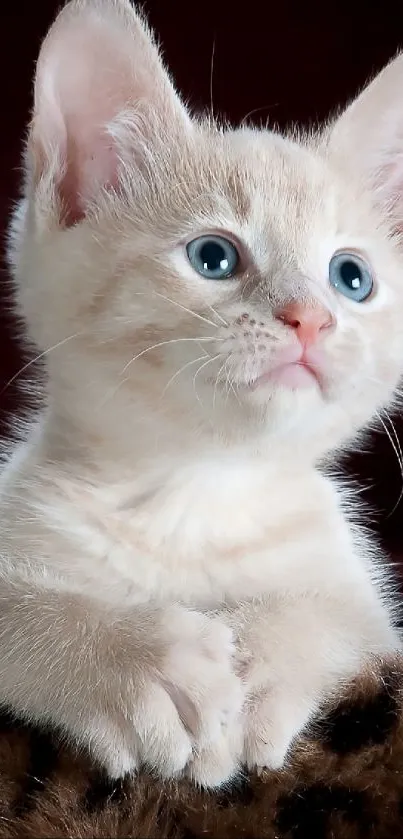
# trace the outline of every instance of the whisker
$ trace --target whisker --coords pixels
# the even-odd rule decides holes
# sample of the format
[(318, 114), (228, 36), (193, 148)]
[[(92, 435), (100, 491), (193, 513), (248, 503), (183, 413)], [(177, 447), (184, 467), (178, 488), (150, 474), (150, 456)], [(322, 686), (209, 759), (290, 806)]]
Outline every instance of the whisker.
[(214, 37), (214, 39), (212, 49), (211, 61), (210, 72), (210, 104), (211, 114), (213, 115), (214, 110), (213, 105), (213, 78), (214, 68), (215, 48), (215, 44), (216, 42)]
[(201, 371), (203, 369), (209, 364), (213, 362), (218, 358), (219, 358), (220, 354), (219, 353), (214, 356), (215, 357), (210, 358), (203, 364), (199, 367), (195, 374), (193, 378), (193, 388), (195, 395), (196, 398), (203, 410), (204, 410), (204, 408), (203, 404), (200, 399), (196, 389), (196, 379), (199, 374)]
[[(253, 282), (254, 281), (254, 277), (253, 276), (248, 278), (242, 290), (241, 294), (241, 298), (240, 302), (242, 303), (245, 301), (246, 297), (246, 293), (249, 287)], [(254, 290), (252, 290), (252, 294), (250, 299), (253, 300), (253, 294)]]
[(170, 378), (161, 395), (161, 400), (169, 388), (169, 387), (180, 374), (189, 367), (197, 362), (205, 359), (209, 357), (206, 353), (199, 357), (188, 362), (175, 372), (175, 374)]
[(221, 340), (214, 337), (209, 336), (203, 337), (177, 338), (159, 342), (151, 346), (146, 348), (139, 353), (130, 360), (121, 371), (119, 375), (123, 375), (130, 366), (137, 360), (148, 352), (157, 348), (171, 344), (183, 342), (189, 342), (214, 341)]
[(82, 333), (78, 332), (63, 339), (52, 346), (43, 351), (20, 368), (8, 381), (0, 392), (1, 397), (7, 389), (25, 372), (32, 366), (51, 352), (67, 343), (78, 336), (84, 334)]
[(204, 322), (216, 328), (217, 328), (217, 324), (210, 320), (179, 303), (166, 296), (156, 291), (152, 292), (155, 296), (159, 297), (176, 306), (189, 314), (190, 314)]
[(387, 518), (393, 515), (399, 505), (403, 495), (403, 464), (402, 451), (399, 440), (397, 436), (396, 430), (388, 414), (386, 415), (393, 429), (397, 441), (397, 445), (388, 428), (382, 418), (380, 413), (376, 412), (378, 418), (390, 442), (397, 459), (402, 480), (402, 487), (398, 498), (392, 510), (388, 513)]
[(227, 404), (229, 397), (230, 392), (232, 391), (238, 402), (238, 404), (241, 404), (238, 396), (235, 390), (232, 379), (231, 378), (231, 373), (230, 369), (228, 370), (226, 381), (226, 389), (227, 393), (225, 403)]
[(393, 433), (396, 445), (397, 451), (397, 457), (400, 469), (402, 480), (402, 485), (399, 496), (395, 505), (392, 510), (389, 514), (388, 517), (392, 515), (398, 507), (403, 496), (403, 454), (402, 449), (398, 435), (394, 424), (390, 416), (384, 408), (384, 414), (388, 421)]
[(240, 124), (242, 127), (247, 120), (247, 119), (257, 112), (268, 109), (273, 107), (277, 107), (278, 103), (273, 103), (275, 104), (269, 105), (269, 104), (262, 106), (257, 107), (249, 111), (243, 118)]
[(98, 411), (105, 407), (107, 403), (115, 397), (121, 387), (128, 381), (129, 381), (129, 377), (125, 377), (124, 379), (120, 380), (118, 384), (114, 388), (110, 388), (104, 396), (104, 397), (101, 401), (98, 406)]
[(209, 309), (213, 312), (213, 313), (221, 322), (224, 326), (228, 327), (229, 325), (227, 321), (220, 315), (212, 305), (208, 304), (207, 304)]
[[(137, 296), (156, 296), (174, 305), (190, 314), (204, 322), (205, 322), (214, 327), (218, 329), (218, 325), (214, 322), (210, 320), (179, 303), (173, 300), (167, 296), (153, 290), (148, 292), (144, 292), (138, 291), (133, 293)], [(207, 307), (211, 309), (213, 307), (209, 306)]]
[(241, 401), (240, 400), (237, 392), (235, 388), (233, 379), (230, 376), (229, 381), (229, 385), (239, 405), (241, 405)]
[(222, 370), (223, 370), (228, 363), (229, 359), (227, 358), (219, 369), (216, 378), (213, 393), (213, 401), (212, 405), (213, 409), (213, 413), (215, 410), (216, 400), (217, 390), (219, 379), (220, 374)]
[(393, 432), (400, 457), (400, 461), (403, 465), (403, 454), (399, 438), (394, 424), (391, 417), (390, 416), (386, 410), (385, 408), (384, 411), (385, 415), (388, 420)]
[(227, 404), (230, 392), (229, 381), (230, 372), (229, 367), (226, 374), (225, 388), (226, 394), (225, 404)]

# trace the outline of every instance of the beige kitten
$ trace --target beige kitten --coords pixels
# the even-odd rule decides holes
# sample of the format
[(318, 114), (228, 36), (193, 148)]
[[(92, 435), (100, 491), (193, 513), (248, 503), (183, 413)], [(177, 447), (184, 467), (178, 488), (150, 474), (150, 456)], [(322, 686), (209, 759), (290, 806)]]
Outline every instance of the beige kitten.
[(34, 114), (28, 138), (24, 197), (14, 217), (10, 253), (19, 309), (48, 366), (47, 407), (12, 454), (2, 477), (1, 527), (0, 699), (30, 720), (56, 725), (116, 776), (145, 764), (163, 777), (184, 772), (203, 786), (224, 783), (242, 767), (282, 766), (292, 741), (313, 716), (320, 702), (377, 655), (389, 654), (401, 645), (393, 623), (393, 599), (381, 556), (358, 525), (358, 497), (322, 475), (316, 464), (331, 451), (347, 444), (391, 399), (403, 366), (401, 223), (402, 219), (403, 56), (396, 59), (342, 116), (318, 136), (299, 139), (251, 129), (231, 130), (191, 117), (174, 90), (149, 31), (126, 0), (74, 0), (62, 11), (42, 47), (37, 67)]

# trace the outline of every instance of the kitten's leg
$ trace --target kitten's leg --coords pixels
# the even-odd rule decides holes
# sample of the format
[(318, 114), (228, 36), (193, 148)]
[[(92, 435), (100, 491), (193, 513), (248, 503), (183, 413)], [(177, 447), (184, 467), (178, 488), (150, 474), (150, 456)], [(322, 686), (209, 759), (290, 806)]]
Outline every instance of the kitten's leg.
[(312, 718), (322, 702), (375, 657), (395, 653), (401, 642), (391, 623), (387, 612), (372, 589), (367, 599), (363, 592), (349, 593), (347, 589), (343, 595), (302, 595), (298, 597), (274, 597), (264, 602), (245, 605), (231, 615), (229, 622), (238, 638), (238, 671), (242, 677), (247, 691), (243, 723), (244, 735), (243, 760), (248, 768), (263, 767), (277, 768), (283, 765), (291, 743)]
[(193, 751), (217, 738), (222, 726), (239, 712), (242, 701), (241, 685), (232, 668), (233, 649), (230, 630), (218, 620), (175, 606), (164, 609), (140, 609), (130, 613), (113, 612), (100, 604), (58, 592), (7, 586), (3, 584), (0, 596), (0, 702), (9, 704), (29, 721), (57, 725), (76, 742), (85, 746), (113, 777), (120, 776), (144, 763), (163, 776), (172, 776), (184, 769)]
[(246, 698), (241, 722), (236, 717), (231, 727), (222, 730), (214, 745), (198, 752), (188, 769), (190, 776), (202, 781), (219, 771), (231, 774), (241, 762), (251, 769), (262, 767), (279, 768), (283, 764), (292, 742), (312, 718), (322, 702), (375, 657), (393, 653), (400, 647), (400, 640), (390, 621), (387, 611), (379, 601), (373, 589), (369, 586), (368, 597), (363, 593), (369, 582), (363, 580), (363, 591), (335, 595), (305, 594), (276, 597), (241, 605), (232, 611), (220, 615), (233, 629), (238, 646), (237, 671), (244, 683)]

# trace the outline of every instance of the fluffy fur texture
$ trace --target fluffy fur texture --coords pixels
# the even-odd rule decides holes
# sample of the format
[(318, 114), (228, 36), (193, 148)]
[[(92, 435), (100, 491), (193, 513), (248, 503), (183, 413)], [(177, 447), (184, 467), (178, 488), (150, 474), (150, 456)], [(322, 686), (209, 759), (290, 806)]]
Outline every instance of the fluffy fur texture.
[[(34, 112), (27, 145), (24, 195), (13, 222), (10, 255), (19, 309), (31, 338), (47, 358), (47, 405), (10, 458), (1, 483), (1, 531), (0, 698), (29, 720), (57, 726), (116, 777), (145, 765), (164, 778), (184, 773), (200, 785), (218, 786), (246, 767), (281, 767), (295, 736), (310, 722), (321, 701), (360, 669), (401, 646), (393, 615), (393, 597), (381, 557), (357, 521), (357, 497), (322, 474), (317, 463), (348, 443), (392, 398), (401, 372), (403, 352), (400, 224), (403, 171), (401, 150), (403, 58), (397, 58), (341, 116), (318, 135), (298, 139), (252, 129), (230, 130), (191, 116), (175, 92), (148, 29), (126, 0), (75, 0), (62, 11), (43, 44), (37, 65)], [(208, 232), (225, 236), (239, 249), (239, 270), (231, 279), (216, 282), (199, 276), (187, 258), (186, 243)], [(374, 292), (363, 304), (347, 299), (329, 285), (329, 261), (337, 251), (360, 252), (374, 278)], [(297, 360), (303, 345), (305, 388), (273, 375), (278, 365)]]

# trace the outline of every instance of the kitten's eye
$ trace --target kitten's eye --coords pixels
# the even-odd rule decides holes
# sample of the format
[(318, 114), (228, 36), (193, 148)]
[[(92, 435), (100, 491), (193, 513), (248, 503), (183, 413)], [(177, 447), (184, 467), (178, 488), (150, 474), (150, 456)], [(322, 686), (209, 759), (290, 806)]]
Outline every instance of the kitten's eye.
[(234, 275), (239, 263), (239, 255), (234, 245), (228, 240), (219, 236), (205, 235), (190, 242), (187, 246), (187, 253), (189, 260), (193, 267), (199, 274), (207, 279), (216, 280), (228, 279)]
[(329, 280), (335, 289), (345, 296), (357, 302), (362, 302), (369, 297), (373, 289), (373, 278), (369, 267), (364, 260), (355, 254), (345, 252), (334, 255), (329, 264)]

